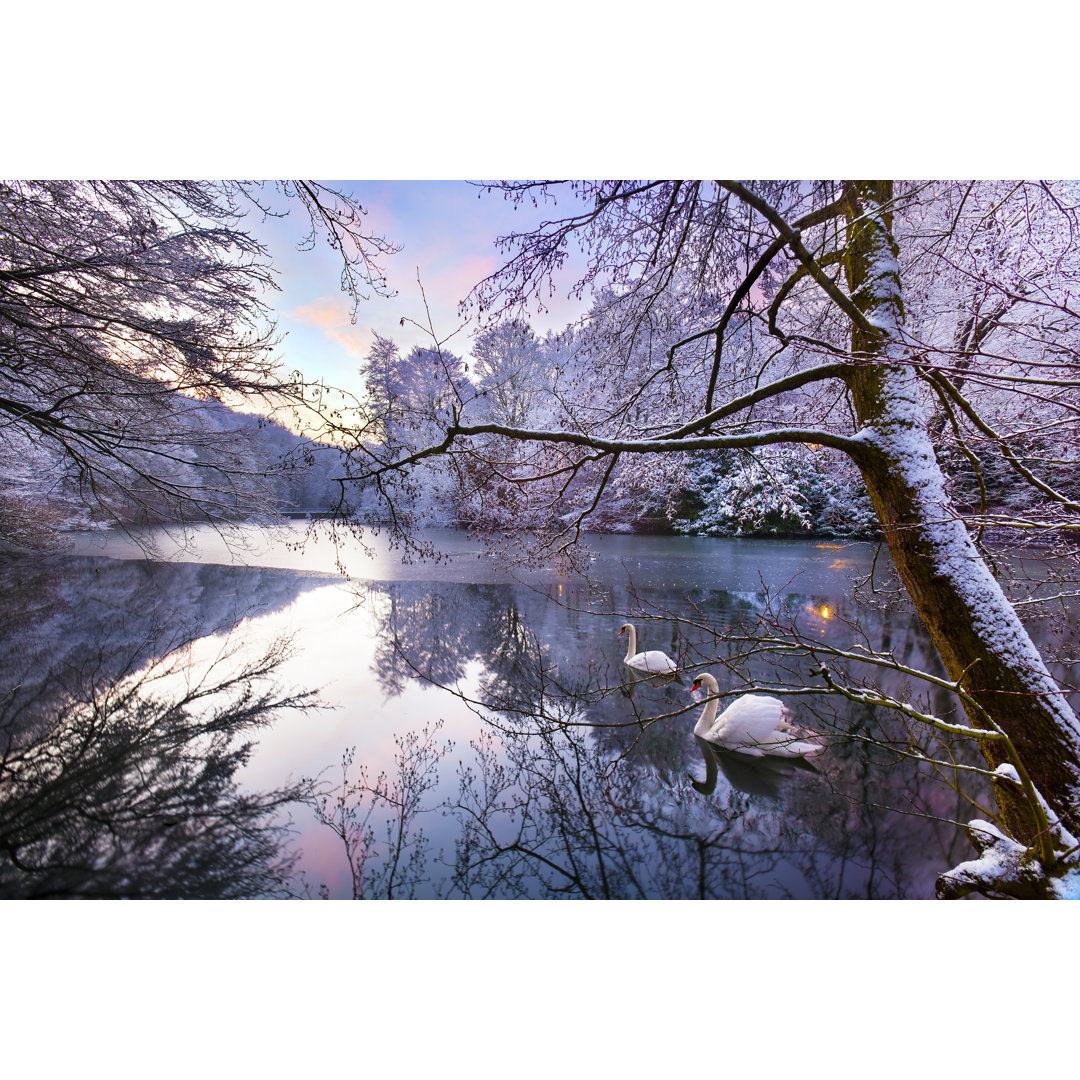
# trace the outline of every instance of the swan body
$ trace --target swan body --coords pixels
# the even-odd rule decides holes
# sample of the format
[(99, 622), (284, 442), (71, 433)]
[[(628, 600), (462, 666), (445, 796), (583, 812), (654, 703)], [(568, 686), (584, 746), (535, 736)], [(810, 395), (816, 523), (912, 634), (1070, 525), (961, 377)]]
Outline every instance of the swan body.
[(823, 752), (825, 746), (807, 740), (788, 722), (784, 706), (778, 699), (764, 695), (744, 695), (738, 698), (717, 717), (719, 685), (710, 673), (703, 673), (693, 682), (692, 691), (704, 686), (710, 696), (694, 729), (694, 734), (708, 742), (752, 756), (809, 757)]
[(630, 623), (626, 623), (619, 629), (619, 634), (628, 633), (627, 652), (623, 662), (632, 669), (653, 674), (665, 674), (674, 673), (678, 670), (676, 662), (662, 651), (656, 650), (637, 652), (637, 639), (635, 627)]

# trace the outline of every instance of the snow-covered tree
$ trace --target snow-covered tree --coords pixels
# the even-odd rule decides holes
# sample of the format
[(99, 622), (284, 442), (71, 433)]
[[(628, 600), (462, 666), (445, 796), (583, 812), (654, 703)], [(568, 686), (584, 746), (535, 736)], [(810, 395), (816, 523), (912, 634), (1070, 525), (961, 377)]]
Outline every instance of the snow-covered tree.
[(550, 409), (550, 372), (542, 343), (537, 339), (528, 323), (522, 320), (508, 320), (478, 334), (471, 351), (474, 358), (477, 401), (470, 411), (478, 419), (482, 418), (519, 427), (529, 419), (535, 419), (540, 409)]
[(472, 392), (466, 381), (463, 360), (448, 351), (415, 347), (403, 357), (396, 344), (376, 333), (372, 346), (360, 369), (365, 385), (366, 426), (365, 434), (384, 449), (394, 452), (406, 447), (419, 448), (450, 419)]
[[(62, 465), (68, 496), (119, 521), (142, 517), (203, 521), (259, 511), (267, 506), (268, 488), (252, 465), (239, 432), (225, 432), (204, 420), (209, 403), (258, 398), (266, 408), (304, 401), (301, 380), (280, 370), (273, 351), (275, 339), (266, 299), (275, 282), (267, 250), (243, 226), (243, 214), (271, 209), (258, 184), (181, 181), (112, 182), (0, 181), (0, 419), (12, 437), (17, 434), (39, 457)], [(297, 200), (309, 214), (310, 240), (324, 236), (343, 258), (342, 285), (358, 300), (364, 288), (385, 287), (374, 259), (393, 248), (362, 231), (362, 209), (351, 198), (315, 183), (289, 181), (277, 186), (278, 195)]]
[[(362, 424), (347, 441), (346, 463), (341, 475), (347, 480), (370, 469), (372, 463), (387, 462), (402, 454), (416, 451), (438, 436), (442, 429), (460, 415), (465, 402), (475, 393), (466, 376), (464, 360), (441, 347), (426, 349), (415, 347), (404, 357), (394, 342), (376, 333), (371, 348), (360, 369), (366, 387), (361, 402)], [(413, 477), (391, 476), (384, 481), (392, 493), (392, 513), (401, 516), (402, 522), (415, 522), (417, 513), (441, 523), (453, 519), (461, 479), (448, 475), (443, 468), (425, 466)]]
[[(1080, 317), (1071, 302), (1079, 284), (1069, 255), (1080, 218), (1067, 185), (895, 184), (889, 181), (757, 182), (606, 181), (501, 185), (510, 198), (570, 198), (569, 212), (505, 243), (511, 259), (475, 295), (491, 316), (514, 312), (563, 265), (567, 244), (581, 241), (589, 262), (577, 289), (605, 286), (609, 372), (622, 360), (629, 370), (600, 408), (581, 399), (568, 421), (547, 429), (454, 419), (431, 444), (374, 471), (406, 470), (435, 456), (474, 457), (493, 435), (550, 448), (592, 484), (585, 515), (600, 507), (623, 459), (811, 444), (845, 454), (858, 469), (899, 575), (941, 657), (956, 704), (967, 720), (948, 723), (978, 741), (994, 779), (1001, 824), (996, 833), (973, 823), (988, 887), (1018, 895), (1055, 895), (1054, 881), (1076, 871), (1080, 815), (1080, 725), (967, 528), (990, 524), (1074, 530), (1080, 506), (1015, 449), (1024, 439), (1055, 431), (1069, 444), (1080, 399)], [(1039, 512), (1021, 520), (985, 512), (965, 523), (937, 454), (947, 429), (960, 453), (990, 449), (1039, 496)], [(690, 331), (666, 348), (635, 352), (674, 295), (685, 303)], [(822, 668), (827, 690), (855, 693)], [(939, 716), (919, 715), (930, 726), (946, 723)], [(964, 888), (982, 871), (968, 867)], [(720, 298), (703, 321), (711, 296)]]
[(836, 536), (875, 536), (877, 520), (856, 470), (846, 467), (833, 451), (781, 445), (754, 452), (729, 450), (703, 451), (691, 456), (686, 468), (687, 482), (672, 495), (678, 501), (670, 511), (677, 532), (723, 535), (758, 534), (790, 535), (803, 533)]

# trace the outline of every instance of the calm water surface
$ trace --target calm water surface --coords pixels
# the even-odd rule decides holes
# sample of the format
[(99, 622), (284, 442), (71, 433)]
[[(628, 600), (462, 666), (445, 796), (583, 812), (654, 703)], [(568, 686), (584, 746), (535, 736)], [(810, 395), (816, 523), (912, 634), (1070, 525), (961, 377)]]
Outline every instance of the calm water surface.
[[(788, 699), (799, 723), (827, 737), (828, 749), (811, 768), (708, 751), (691, 734), (700, 706), (688, 687), (696, 671), (711, 670), (726, 691), (748, 679), (818, 687), (813, 657), (746, 651), (745, 632), (794, 625), (807, 640), (847, 648), (858, 642), (937, 671), (925, 634), (903, 607), (855, 603), (851, 583), (870, 572), (874, 545), (662, 537), (593, 537), (595, 556), (587, 582), (551, 568), (515, 574), (501, 569), (461, 532), (434, 533), (444, 561), (405, 565), (377, 539), (372, 552), (309, 538), (297, 524), (282, 534), (250, 529), (239, 555), (208, 531), (183, 551), (163, 543), (162, 561), (149, 561), (122, 536), (82, 536), (65, 556), (0, 563), (2, 729), (9, 753), (0, 889), (5, 896), (187, 896), (696, 898), (922, 898), (932, 896), (935, 875), (971, 854), (956, 824), (988, 812), (980, 778), (915, 763), (887, 748), (911, 745), (899, 722), (863, 706), (818, 696)], [(314, 690), (320, 707), (280, 710), (261, 727), (244, 726), (255, 711), (235, 677), (284, 636), (292, 650), (263, 684), (277, 694)], [(663, 649), (692, 671), (667, 684), (628, 681), (618, 627), (629, 617), (637, 624), (641, 648)], [(893, 677), (885, 689), (943, 711), (948, 705)], [(969, 747), (923, 747), (974, 763)]]

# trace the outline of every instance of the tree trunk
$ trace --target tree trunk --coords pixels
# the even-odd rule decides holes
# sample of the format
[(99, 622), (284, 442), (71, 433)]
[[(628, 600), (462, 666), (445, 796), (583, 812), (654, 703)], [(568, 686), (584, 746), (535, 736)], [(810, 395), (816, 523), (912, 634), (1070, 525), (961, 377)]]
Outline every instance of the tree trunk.
[[(903, 311), (890, 210), (892, 182), (868, 181), (851, 185), (846, 268), (851, 297), (875, 327), (872, 332), (855, 325), (852, 342), (855, 364), (848, 379), (865, 449), (858, 462), (897, 569), (952, 679), (960, 682), (978, 704), (965, 707), (973, 726), (989, 728), (980, 705), (1012, 742), (1019, 762), (1010, 757), (1002, 739), (980, 741), (992, 769), (1008, 760), (1027, 775), (1071, 833), (1080, 833), (1080, 724), (949, 502), (931, 442), (916, 375), (900, 339)], [(1037, 838), (1040, 819), (1011, 780), (994, 784), (1005, 825), (1016, 840), (1030, 846)]]

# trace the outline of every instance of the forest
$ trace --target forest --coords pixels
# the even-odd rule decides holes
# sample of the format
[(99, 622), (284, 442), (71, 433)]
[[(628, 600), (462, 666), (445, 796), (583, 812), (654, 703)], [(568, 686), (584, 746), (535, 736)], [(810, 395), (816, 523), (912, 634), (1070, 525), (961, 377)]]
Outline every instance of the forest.
[[(720, 536), (816, 536), (875, 539), (888, 549), (902, 590), (936, 647), (945, 675), (918, 675), (950, 693), (956, 711), (942, 716), (873, 690), (873, 667), (898, 668), (895, 656), (856, 645), (820, 665), (814, 691), (875, 703), (937, 732), (974, 740), (998, 805), (995, 820), (967, 824), (978, 857), (941, 877), (940, 896), (982, 892), (1028, 898), (1074, 895), (1080, 874), (1080, 723), (1023, 621), (1076, 592), (1080, 384), (1080, 188), (1068, 181), (621, 181), (487, 182), (480, 194), (545, 210), (537, 226), (497, 238), (501, 265), (461, 299), (472, 333), (467, 349), (439, 337), (406, 351), (380, 332), (359, 366), (359, 393), (279, 364), (274, 322), (272, 254), (247, 226), (248, 216), (297, 211), (311, 243), (330, 244), (355, 315), (369, 295), (386, 290), (394, 243), (369, 231), (356, 197), (318, 182), (6, 182), (0, 185), (0, 545), (9, 553), (48, 549), (64, 529), (273, 520), (298, 508), (329, 514), (344, 529), (383, 529), (410, 554), (426, 555), (424, 524), (462, 526), (485, 540), (502, 561), (585, 567), (589, 532), (666, 532)], [(998, 568), (999, 553), (1023, 547), (1051, 565), (1057, 594), (1025, 599)], [(558, 332), (535, 333), (528, 313), (570, 270), (570, 292), (588, 299), (586, 313)]]
[[(769, 310), (725, 313), (722, 362), (703, 326), (726, 305), (722, 288), (680, 281), (672, 264), (645, 313), (629, 326), (623, 321), (631, 290), (607, 284), (597, 292), (586, 315), (561, 331), (536, 335), (526, 317), (505, 307), (478, 324), (464, 357), (436, 343), (403, 351), (381, 334), (357, 368), (366, 389), (360, 396), (340, 395), (344, 408), (331, 417), (318, 401), (334, 389), (294, 381), (231, 387), (228, 380), (171, 384), (166, 395), (147, 355), (123, 372), (102, 367), (100, 388), (55, 364), (22, 382), (8, 369), (0, 542), (15, 549), (48, 546), (56, 529), (201, 520), (265, 519), (300, 508), (377, 519), (381, 510), (377, 485), (368, 482), (363, 462), (387, 459), (435, 439), (450, 417), (515, 429), (552, 430), (575, 423), (582, 408), (614, 418), (629, 430), (649, 432), (659, 417), (686, 414), (679, 387), (711, 364), (712, 389), (745, 386), (780, 355), (824, 348), (778, 330), (777, 315), (799, 287), (769, 292), (774, 266), (754, 283)], [(557, 518), (596, 531), (877, 538), (881, 527), (852, 458), (826, 445), (788, 440), (648, 456), (626, 455), (614, 463), (597, 506), (589, 468), (580, 464), (543, 494), (530, 478), (528, 498), (513, 471), (526, 469), (521, 447), (506, 473), (476, 454), (426, 463), (394, 505), (429, 523), (496, 531), (509, 523), (539, 527)], [(1052, 323), (1043, 261), (1054, 264), (1054, 287), (1069, 297), (1068, 191), (1054, 204), (1048, 191), (999, 191), (1020, 216), (1009, 225), (986, 184), (977, 202), (971, 192), (965, 217), (990, 216), (976, 236), (951, 239), (971, 260), (943, 280), (921, 270), (919, 308), (908, 281), (904, 299), (926, 341), (959, 357), (958, 393), (981, 378), (980, 407), (991, 389), (1015, 402), (1014, 385), (970, 371), (973, 356), (989, 357), (993, 348), (1035, 350), (1023, 320), (1045, 334)], [(1080, 499), (1070, 441), (1057, 423), (1032, 420), (1009, 434), (1006, 454), (995, 430), (974, 425), (956, 402), (938, 401), (931, 423), (934, 447), (958, 511), (993, 530)], [(13, 286), (44, 281), (40, 266), (5, 269), (13, 323), (23, 335), (45, 316), (72, 310), (81, 318), (108, 320), (107, 310), (90, 313), (69, 305), (87, 284), (24, 294)], [(925, 223), (912, 213), (896, 232), (911, 261)], [(37, 421), (54, 411), (56, 396), (87, 425), (70, 429)], [(130, 402), (169, 425), (150, 434), (115, 405)], [(148, 349), (158, 328), (135, 322), (123, 333), (127, 348)], [(177, 302), (157, 284), (158, 296), (117, 295), (112, 302), (142, 306)], [(76, 188), (51, 208), (59, 245)], [(22, 207), (10, 189), (6, 225), (15, 243)], [(1070, 312), (1063, 298), (1052, 348), (1061, 350)], [(83, 273), (104, 273), (104, 251), (94, 251)], [(222, 274), (218, 305), (239, 285)], [(122, 442), (100, 433), (120, 420), (125, 426)], [(118, 231), (151, 227), (113, 220), (104, 227)], [(82, 241), (107, 246), (119, 239), (106, 233)], [(129, 253), (111, 258), (145, 274)], [(1009, 280), (981, 279), (991, 265)], [(154, 348), (187, 347), (163, 337)], [(1067, 386), (1067, 371), (1044, 384)], [(1044, 523), (1042, 540), (1061, 532)], [(233, 243), (220, 234), (199, 242)], [(122, 397), (108, 382), (123, 378)], [(358, 279), (347, 284), (359, 300)], [(273, 334), (263, 326), (263, 349)], [(194, 286), (174, 279), (174, 290)]]

